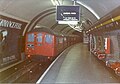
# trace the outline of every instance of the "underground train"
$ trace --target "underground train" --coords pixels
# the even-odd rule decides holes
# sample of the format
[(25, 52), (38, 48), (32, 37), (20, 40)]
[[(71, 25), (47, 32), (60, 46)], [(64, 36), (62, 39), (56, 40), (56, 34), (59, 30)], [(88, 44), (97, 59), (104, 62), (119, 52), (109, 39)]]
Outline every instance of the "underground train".
[(35, 28), (35, 29), (31, 31), (26, 34), (25, 53), (28, 57), (32, 58), (43, 59), (52, 59), (54, 58), (63, 51), (63, 50), (71, 45), (72, 45), (79, 42), (79, 36), (74, 35), (68, 36), (57, 34), (52, 30), (51, 29), (42, 27), (43, 28)]

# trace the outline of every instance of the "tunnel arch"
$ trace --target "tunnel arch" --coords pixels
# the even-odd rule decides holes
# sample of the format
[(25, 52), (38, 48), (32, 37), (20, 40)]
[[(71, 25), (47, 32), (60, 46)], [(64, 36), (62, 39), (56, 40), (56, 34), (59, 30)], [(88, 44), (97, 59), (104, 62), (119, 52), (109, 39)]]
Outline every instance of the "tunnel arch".
[[(27, 32), (33, 29), (37, 23), (43, 19), (43, 18), (52, 14), (56, 13), (55, 9), (56, 11), (56, 7), (52, 7), (52, 8), (47, 9), (35, 16), (30, 22), (24, 30), (22, 35), (24, 36), (26, 33)], [(51, 28), (51, 29), (55, 29), (58, 24), (59, 23), (55, 23)], [(78, 4), (80, 5), (84, 7), (84, 6), (79, 3)], [(92, 13), (93, 15), (95, 14), (93, 13)], [(86, 8), (86, 7), (85, 6), (85, 8)], [(87, 7), (87, 9), (88, 9), (88, 8)]]
[[(55, 8), (51, 8), (51, 9), (46, 10), (42, 12), (32, 19), (31, 21), (26, 28), (23, 33), (23, 36), (29, 31), (33, 29), (34, 29), (34, 28), (39, 21), (40, 21), (47, 16), (51, 15), (52, 14), (56, 13), (55, 9), (56, 10)], [(53, 31), (58, 25), (58, 23), (57, 22), (50, 27)], [(69, 27), (68, 25), (67, 27), (63, 27), (61, 31), (60, 29), (61, 32), (68, 27)]]
[(48, 13), (52, 11), (55, 11), (55, 7), (53, 7), (51, 8), (46, 10), (40, 13), (33, 18), (30, 22), (30, 24), (29, 22), (26, 28), (25, 28), (22, 35), (24, 36), (29, 29), (33, 28), (33, 25), (37, 23), (35, 22), (38, 22), (39, 18), (43, 18), (41, 17), (45, 15), (44, 14)]

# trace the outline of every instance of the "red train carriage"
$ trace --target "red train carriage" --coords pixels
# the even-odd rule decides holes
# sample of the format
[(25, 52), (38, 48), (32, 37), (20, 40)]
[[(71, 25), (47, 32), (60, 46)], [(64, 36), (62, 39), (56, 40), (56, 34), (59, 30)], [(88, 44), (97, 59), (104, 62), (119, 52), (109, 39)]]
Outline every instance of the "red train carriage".
[[(26, 41), (25, 52), (28, 57), (43, 57), (52, 58), (56, 56), (66, 48), (72, 44), (74, 43), (73, 42), (69, 39), (71, 39), (71, 38), (67, 36), (59, 35), (55, 34), (51, 29), (47, 28), (37, 28), (33, 30), (32, 31), (27, 33), (26, 36)], [(75, 40), (74, 44), (75, 42), (76, 44), (77, 39), (75, 36), (76, 40)]]
[(35, 55), (33, 56), (37, 55), (46, 56), (48, 57), (51, 56), (55, 56), (56, 52), (55, 54), (55, 47), (54, 47), (56, 43), (55, 44), (56, 41), (54, 40), (56, 40), (54, 32), (47, 28), (38, 28), (36, 29), (35, 29), (32, 31), (28, 33), (27, 32), (26, 39), (26, 47), (25, 51), (28, 56)]

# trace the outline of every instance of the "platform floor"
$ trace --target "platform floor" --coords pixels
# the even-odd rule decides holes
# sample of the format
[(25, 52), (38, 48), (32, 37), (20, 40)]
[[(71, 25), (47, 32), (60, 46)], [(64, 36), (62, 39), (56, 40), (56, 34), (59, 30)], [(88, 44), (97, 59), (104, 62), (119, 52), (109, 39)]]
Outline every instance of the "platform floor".
[(113, 75), (114, 74), (110, 72), (106, 67), (107, 66), (103, 66), (103, 64), (99, 63), (101, 62), (97, 60), (96, 57), (91, 54), (90, 53), (87, 48), (87, 45), (80, 43), (82, 44), (77, 44), (72, 47), (67, 54), (68, 55), (62, 55), (53, 66), (49, 71), (41, 82), (41, 84), (47, 84), (45, 83), (50, 84), (50, 83), (52, 84), (57, 83), (55, 84), (59, 83), (66, 84), (66, 83), (71, 84), (76, 84), (76, 83), (80, 84), (101, 83), (120, 83), (120, 80)]

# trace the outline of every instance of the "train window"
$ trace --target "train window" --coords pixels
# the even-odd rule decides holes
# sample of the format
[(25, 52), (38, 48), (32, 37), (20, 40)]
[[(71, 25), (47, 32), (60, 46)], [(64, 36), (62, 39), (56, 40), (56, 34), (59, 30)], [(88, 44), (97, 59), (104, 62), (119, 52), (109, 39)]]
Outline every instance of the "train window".
[(34, 34), (28, 34), (28, 42), (34, 42)]
[(38, 42), (42, 42), (42, 35), (43, 34), (39, 33), (37, 39)]
[(66, 37), (64, 37), (64, 41), (68, 40), (66, 38)]
[(48, 43), (52, 43), (52, 36), (48, 34), (46, 35), (45, 36), (45, 42)]
[(63, 38), (59, 38), (59, 43), (63, 43)]

